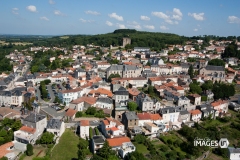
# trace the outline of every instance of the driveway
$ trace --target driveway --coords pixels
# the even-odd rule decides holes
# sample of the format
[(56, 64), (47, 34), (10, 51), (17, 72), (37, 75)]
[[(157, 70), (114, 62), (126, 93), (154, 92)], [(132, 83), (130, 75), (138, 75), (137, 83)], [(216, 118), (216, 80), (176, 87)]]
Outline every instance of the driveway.
[(53, 103), (55, 99), (55, 96), (51, 86), (52, 86), (50, 83), (48, 86), (47, 84), (48, 93), (50, 94), (50, 98), (51, 98), (49, 102), (49, 103)]

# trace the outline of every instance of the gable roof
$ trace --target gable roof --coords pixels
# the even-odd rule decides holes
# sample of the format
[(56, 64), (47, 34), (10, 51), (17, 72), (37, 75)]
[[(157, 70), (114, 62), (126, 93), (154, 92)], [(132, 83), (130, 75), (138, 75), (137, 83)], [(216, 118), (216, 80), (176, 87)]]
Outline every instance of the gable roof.
[(204, 68), (207, 70), (220, 71), (221, 71), (225, 72), (225, 68), (222, 66), (221, 66), (208, 65)]
[(69, 117), (73, 117), (77, 112), (76, 110), (69, 108), (67, 112), (64, 114)]
[(19, 130), (33, 134), (37, 131), (35, 130), (37, 129), (33, 128), (26, 126), (22, 126)]
[(148, 113), (138, 113), (137, 115), (140, 121), (141, 120), (150, 120), (151, 118), (150, 114)]
[(201, 114), (201, 111), (198, 109), (189, 111), (192, 115), (196, 115)]
[(14, 145), (13, 142), (10, 142), (6, 143), (0, 146), (0, 158), (4, 157), (7, 153), (12, 152), (9, 150), (7, 150), (8, 148)]
[(113, 138), (107, 139), (107, 140), (109, 144), (109, 146), (114, 147), (120, 146), (124, 143), (126, 142), (130, 142), (130, 138), (126, 137), (115, 137), (117, 138)]
[(89, 124), (89, 120), (81, 120), (80, 122), (80, 126), (89, 126), (90, 122)]

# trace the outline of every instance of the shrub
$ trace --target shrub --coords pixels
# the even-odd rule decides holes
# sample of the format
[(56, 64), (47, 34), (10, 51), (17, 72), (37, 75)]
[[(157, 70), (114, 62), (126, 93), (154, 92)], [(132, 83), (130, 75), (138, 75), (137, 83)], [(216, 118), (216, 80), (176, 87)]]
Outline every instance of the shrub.
[(201, 99), (201, 101), (207, 101), (207, 96), (202, 96)]
[(96, 135), (99, 135), (99, 131), (97, 127), (95, 127), (95, 131)]
[(83, 116), (83, 112), (79, 111), (78, 111), (75, 116), (76, 118), (81, 117)]
[(27, 156), (29, 156), (33, 155), (33, 146), (31, 144), (27, 144), (27, 148), (26, 152)]
[(93, 133), (93, 131), (91, 127), (89, 129), (89, 138), (92, 139)]

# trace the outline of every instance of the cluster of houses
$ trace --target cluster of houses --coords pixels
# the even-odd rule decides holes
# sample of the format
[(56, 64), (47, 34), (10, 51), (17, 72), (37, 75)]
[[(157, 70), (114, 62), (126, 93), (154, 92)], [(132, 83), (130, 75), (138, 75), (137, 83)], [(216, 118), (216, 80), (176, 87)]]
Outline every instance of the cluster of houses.
[[(32, 61), (32, 57), (23, 54), (16, 51), (6, 57), (12, 60), (17, 65), (13, 68), (13, 73), (8, 75), (4, 73), (0, 75), (0, 106), (0, 118), (20, 118), (23, 125), (19, 130), (14, 132), (14, 141), (8, 143), (4, 146), (0, 146), (0, 151), (4, 150), (2, 155), (8, 157), (9, 159), (15, 155), (15, 150), (21, 151), (26, 149), (26, 144), (30, 143), (34, 145), (45, 130), (54, 134), (56, 139), (60, 138), (66, 127), (63, 121), (64, 117), (47, 120), (46, 116), (35, 112), (31, 113), (20, 113), (6, 106), (22, 106), (23, 103), (29, 103), (32, 98), (36, 96), (36, 86), (42, 81), (48, 79), (53, 83), (66, 83), (66, 89), (59, 90), (56, 95), (65, 106), (65, 118), (72, 121), (76, 121), (76, 113), (80, 111), (83, 112), (90, 107), (95, 107), (103, 110), (107, 117), (100, 120), (85, 120), (77, 121), (79, 134), (80, 137), (91, 139), (92, 149), (96, 153), (106, 140), (112, 148), (117, 151), (122, 158), (127, 154), (136, 150), (131, 140), (136, 134), (142, 134), (151, 138), (174, 129), (179, 129), (184, 125), (193, 126), (195, 122), (199, 122), (203, 119), (207, 117), (213, 118), (225, 116), (228, 111), (229, 101), (225, 100), (218, 100), (214, 101), (214, 94), (210, 91), (203, 93), (207, 98), (207, 102), (201, 103), (201, 95), (195, 94), (186, 94), (189, 90), (189, 84), (192, 82), (188, 74), (188, 70), (191, 64), (196, 74), (195, 78), (198, 82), (203, 83), (208, 80), (219, 81), (226, 83), (232, 83), (235, 77), (238, 84), (239, 72), (229, 67), (237, 64), (238, 59), (234, 58), (230, 58), (226, 59), (226, 66), (218, 66), (208, 65), (208, 60), (219, 58), (221, 60), (221, 54), (224, 50), (224, 45), (230, 42), (219, 42), (199, 51), (195, 51), (193, 45), (188, 44), (184, 46), (178, 45), (171, 46), (159, 53), (150, 51), (150, 49), (145, 47), (136, 47), (131, 51), (117, 51), (110, 56), (106, 48), (102, 48), (103, 54), (101, 60), (94, 60), (94, 55), (85, 55), (85, 46), (75, 45), (71, 51), (64, 48), (31, 47), (31, 51), (62, 50), (66, 54), (58, 56), (59, 59), (72, 58), (75, 62), (71, 63), (71, 67), (59, 68), (48, 73), (39, 72), (22, 74), (27, 62)], [(128, 104), (134, 101), (137, 105), (137, 111), (129, 111)], [(144, 89), (151, 86), (153, 88), (155, 96), (144, 93)], [(119, 60), (119, 64), (109, 64), (109, 58)], [(175, 48), (180, 51), (173, 55), (167, 54)], [(187, 58), (196, 58), (197, 62), (187, 62)], [(50, 63), (58, 57), (49, 57)], [(108, 80), (112, 75), (116, 76), (109, 82)], [(100, 52), (94, 52), (95, 56)], [(90, 48), (95, 46), (86, 46)], [(41, 109), (41, 106), (35, 106)]]

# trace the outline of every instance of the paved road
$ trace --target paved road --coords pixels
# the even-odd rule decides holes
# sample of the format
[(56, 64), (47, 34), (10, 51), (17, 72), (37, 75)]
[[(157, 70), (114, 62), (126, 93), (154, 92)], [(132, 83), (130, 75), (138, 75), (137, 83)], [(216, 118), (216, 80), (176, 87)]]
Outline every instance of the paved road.
[(55, 96), (51, 86), (51, 84), (49, 84), (48, 86), (47, 84), (48, 93), (49, 93), (51, 98), (49, 102), (49, 103), (53, 103), (55, 99)]

